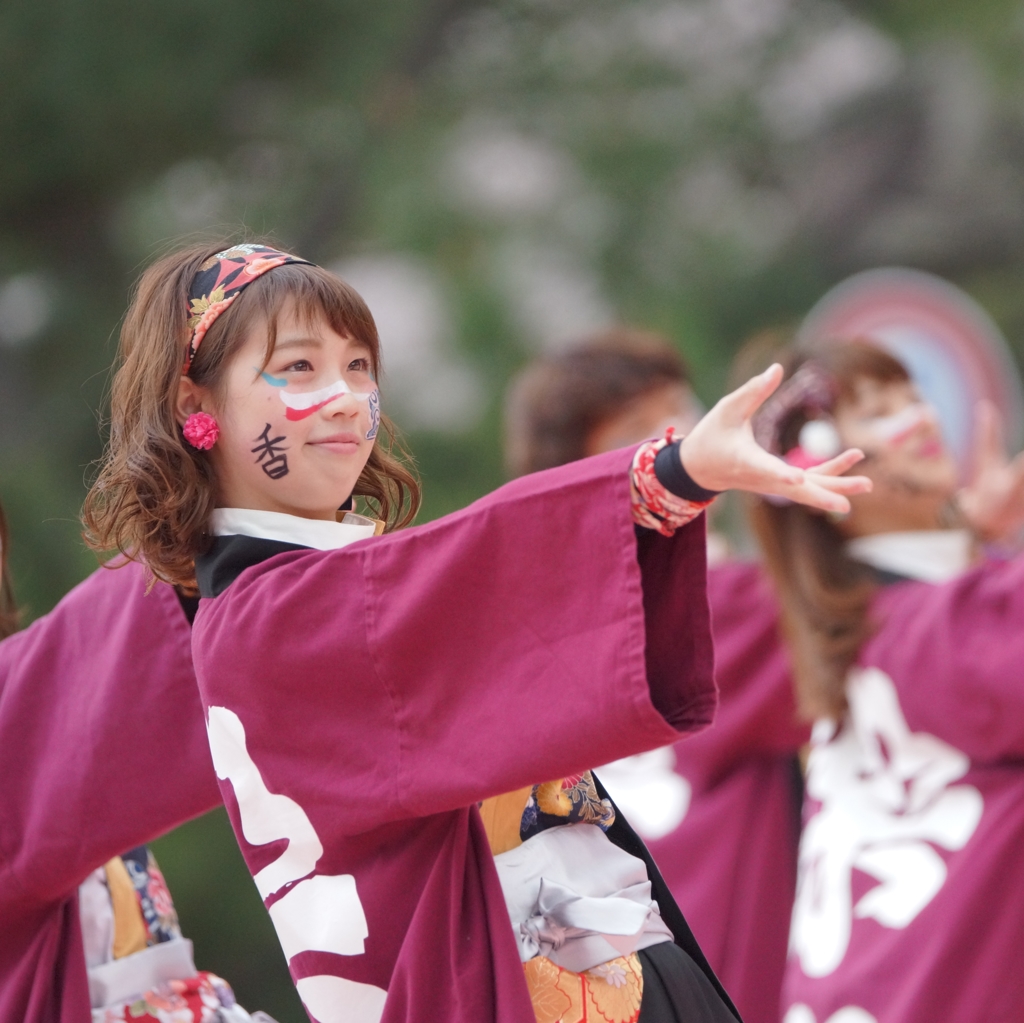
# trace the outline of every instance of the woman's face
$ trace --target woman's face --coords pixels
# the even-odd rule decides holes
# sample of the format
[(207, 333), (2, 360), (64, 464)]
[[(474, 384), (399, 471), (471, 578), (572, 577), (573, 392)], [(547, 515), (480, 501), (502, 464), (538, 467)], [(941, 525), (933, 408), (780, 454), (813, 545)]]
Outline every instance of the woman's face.
[(202, 409), (216, 415), (221, 435), (209, 454), (217, 474), (217, 505), (280, 512), (309, 518), (333, 519), (335, 510), (349, 497), (371, 453), (379, 422), (379, 394), (371, 369), (370, 350), (361, 343), (337, 334), (324, 319), (306, 323), (287, 306), (279, 319), (276, 344), (268, 365), (261, 370), (266, 348), (266, 328), (255, 331), (228, 363), (220, 395), (202, 394)]
[(873, 492), (851, 498), (852, 513), (845, 524), (847, 531), (855, 535), (902, 530), (938, 528), (944, 507), (957, 489), (957, 466), (943, 439), (937, 416), (933, 408), (922, 401), (912, 383), (899, 381), (885, 383), (862, 377), (854, 384), (854, 398), (839, 402), (835, 411), (835, 421), (843, 446), (861, 448), (866, 457), (856, 470), (874, 481)]

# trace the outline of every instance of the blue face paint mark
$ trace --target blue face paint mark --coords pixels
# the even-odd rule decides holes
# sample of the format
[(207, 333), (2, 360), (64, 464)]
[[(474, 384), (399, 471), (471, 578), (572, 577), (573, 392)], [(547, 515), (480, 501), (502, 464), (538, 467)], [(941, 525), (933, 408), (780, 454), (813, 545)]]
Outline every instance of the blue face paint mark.
[(275, 377), (265, 372), (259, 372), (259, 375), (269, 384), (274, 387), (285, 387), (288, 383), (287, 379)]
[(379, 390), (375, 388), (369, 396), (368, 401), (370, 420), (370, 427), (366, 435), (366, 440), (374, 440), (378, 433), (381, 415), (380, 408), (380, 399)]

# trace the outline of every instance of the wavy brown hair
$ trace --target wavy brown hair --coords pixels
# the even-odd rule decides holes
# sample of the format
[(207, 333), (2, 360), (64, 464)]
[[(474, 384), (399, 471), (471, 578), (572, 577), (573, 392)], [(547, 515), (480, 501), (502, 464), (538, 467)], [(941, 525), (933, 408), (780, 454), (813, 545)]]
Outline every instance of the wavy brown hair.
[(2, 506), (0, 506), (0, 639), (6, 638), (17, 630), (20, 618), (10, 581), (8, 566), (8, 552), (9, 536), (7, 522)]
[[(194, 561), (208, 544), (207, 525), (215, 504), (216, 481), (208, 455), (186, 443), (176, 417), (176, 400), (188, 339), (188, 288), (197, 271), (210, 256), (231, 246), (231, 242), (191, 246), (158, 260), (141, 275), (122, 327), (117, 367), (112, 380), (109, 442), (98, 474), (86, 498), (82, 518), (86, 543), (98, 552), (116, 550), (147, 565), (156, 577), (194, 593)], [(265, 361), (273, 354), (279, 315), (289, 302), (310, 322), (323, 318), (338, 334), (360, 342), (369, 348), (374, 375), (381, 375), (380, 343), (372, 315), (360, 296), (337, 276), (313, 265), (290, 264), (274, 268), (246, 287), (208, 330), (190, 368), (192, 379), (217, 394), (230, 359), (254, 329), (265, 326), (268, 334)], [(382, 415), (380, 433), (354, 491), (391, 530), (411, 523), (419, 507), (419, 481), (389, 419)]]
[[(759, 498), (749, 501), (749, 518), (782, 603), (784, 627), (792, 653), (798, 706), (802, 715), (810, 720), (825, 716), (838, 719), (846, 710), (845, 682), (862, 646), (875, 629), (870, 617), (870, 603), (879, 585), (872, 570), (849, 557), (846, 551), (847, 538), (833, 520), (819, 512), (797, 504), (777, 505)], [(854, 399), (857, 380), (866, 379), (887, 383), (908, 381), (907, 371), (895, 358), (867, 342), (852, 341), (834, 344), (815, 352), (812, 359), (835, 380), (836, 404)], [(804, 409), (795, 408), (779, 422), (778, 433), (780, 451), (792, 449), (808, 416)], [(788, 354), (786, 380), (808, 359), (808, 354)]]

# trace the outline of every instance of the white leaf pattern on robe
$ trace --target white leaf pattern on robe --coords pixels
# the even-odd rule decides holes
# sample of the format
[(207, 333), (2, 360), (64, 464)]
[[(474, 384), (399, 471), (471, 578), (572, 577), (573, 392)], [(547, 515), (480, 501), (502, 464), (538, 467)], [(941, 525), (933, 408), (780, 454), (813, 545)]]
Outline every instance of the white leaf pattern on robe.
[[(831, 974), (841, 963), (849, 945), (853, 918), (871, 918), (887, 928), (907, 927), (940, 891), (948, 873), (945, 863), (933, 846), (955, 851), (963, 848), (976, 830), (983, 811), (983, 796), (971, 785), (950, 785), (969, 771), (968, 756), (929, 733), (909, 731), (892, 679), (878, 668), (852, 670), (848, 682), (849, 720), (835, 737), (822, 736), (822, 725), (831, 732), (830, 723), (819, 723), (808, 765), (807, 792), (823, 806), (805, 825), (800, 848), (800, 869), (790, 940), (805, 975), (818, 978)], [(853, 906), (852, 872), (854, 867), (879, 881)]]
[[(263, 845), (284, 839), (289, 843), (282, 854), (253, 877), (264, 900), (296, 881), (268, 910), (288, 962), (304, 951), (320, 951), (346, 955), (362, 955), (369, 929), (353, 875), (310, 875), (323, 852), (322, 844), (304, 809), (287, 795), (271, 793), (247, 748), (245, 729), (238, 715), (225, 707), (209, 707), (207, 727), (213, 762), (218, 778), (230, 781), (237, 801), (243, 836), (252, 845)], [(296, 985), (307, 1011), (319, 1023), (379, 1023), (386, 999), (385, 989), (328, 974), (298, 979)]]

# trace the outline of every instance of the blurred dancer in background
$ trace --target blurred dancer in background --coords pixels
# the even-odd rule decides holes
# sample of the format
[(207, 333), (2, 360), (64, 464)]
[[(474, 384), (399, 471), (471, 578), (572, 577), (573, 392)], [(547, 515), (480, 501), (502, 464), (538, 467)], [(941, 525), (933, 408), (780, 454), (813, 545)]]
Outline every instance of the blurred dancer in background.
[(243, 1023), (253, 1018), (236, 1004), (230, 987), (216, 976), (194, 969), (191, 942), (183, 939), (171, 898), (153, 855), (143, 843), (219, 803), (189, 651), (189, 619), (196, 604), (159, 581), (147, 596), (146, 572), (136, 564), (117, 571), (98, 570), (47, 615), (17, 634), (17, 615), (7, 571), (8, 531), (0, 508), (0, 631), (8, 638), (0, 646), (0, 774), (6, 783), (0, 810), (0, 1020), (22, 1023), (79, 1023), (90, 1018), (95, 1022), (172, 1020), (176, 1023)]
[[(800, 800), (799, 749), (809, 739), (809, 729), (798, 721), (786, 655), (778, 631), (777, 603), (760, 567), (751, 564), (721, 563), (709, 566), (708, 579), (720, 704), (713, 726), (671, 747), (616, 762), (598, 770), (600, 779), (645, 840), (713, 966), (747, 1023), (777, 1023), (790, 915), (795, 886)], [(701, 415), (680, 355), (665, 339), (642, 331), (622, 328), (587, 339), (566, 353), (534, 362), (511, 384), (506, 411), (506, 454), (513, 475), (535, 471), (663, 434), (669, 425), (684, 433)], [(711, 534), (712, 554), (724, 546)]]
[(754, 425), (763, 444), (796, 465), (812, 465), (839, 445), (857, 443), (865, 453), (864, 472), (874, 480), (874, 493), (853, 497), (849, 517), (817, 516), (778, 502), (754, 501), (752, 519), (783, 606), (802, 714), (817, 721), (807, 771), (805, 817), (783, 1005), (786, 1023), (923, 1023), (940, 1019), (977, 1023), (1019, 1019), (1024, 997), (1024, 873), (1018, 851), (1024, 838), (1024, 677), (1024, 555), (1002, 562), (981, 559), (978, 542), (1014, 536), (1024, 521), (1024, 461), (1006, 462), (992, 408), (980, 407), (974, 481), (958, 491), (957, 470), (931, 407), (921, 401), (902, 364), (876, 347), (854, 341), (793, 358), (787, 379)]
[[(971, 486), (958, 492), (957, 473), (932, 411), (920, 401), (901, 364), (868, 344), (840, 344), (798, 369), (760, 416), (758, 439), (796, 465), (812, 465), (848, 443), (863, 447), (876, 490), (852, 500), (853, 512), (845, 521), (759, 500), (753, 517), (783, 599), (799, 672), (799, 716), (773, 588), (758, 565), (722, 565), (708, 573), (721, 705), (714, 726), (668, 750), (608, 765), (597, 773), (640, 829), (714, 965), (747, 1021), (777, 1021), (797, 852), (799, 781), (796, 758), (809, 733), (799, 720), (821, 718), (809, 767), (809, 801), (785, 1003), (787, 1023), (891, 1023), (944, 1018), (971, 1021), (1017, 1019), (1022, 956), (1012, 935), (1024, 925), (1024, 899), (1010, 900), (995, 922), (984, 920), (985, 906), (999, 905), (997, 887), (1016, 890), (1010, 859), (1023, 834), (1020, 711), (1020, 657), (1022, 560), (975, 565), (979, 541), (1011, 537), (1020, 526), (1023, 467), (1002, 457), (992, 412), (982, 408), (975, 471)], [(566, 398), (580, 391), (579, 378), (596, 381), (636, 351), (620, 333), (531, 366), (516, 383), (508, 401), (509, 450), (514, 471), (542, 468), (551, 451), (578, 458), (574, 436), (601, 437), (594, 424), (632, 422), (641, 436), (654, 436), (664, 425), (659, 401), (645, 402), (660, 386), (656, 373), (615, 409), (604, 393), (584, 405)], [(633, 438), (605, 427), (622, 444)]]

